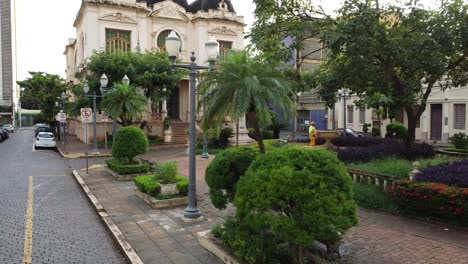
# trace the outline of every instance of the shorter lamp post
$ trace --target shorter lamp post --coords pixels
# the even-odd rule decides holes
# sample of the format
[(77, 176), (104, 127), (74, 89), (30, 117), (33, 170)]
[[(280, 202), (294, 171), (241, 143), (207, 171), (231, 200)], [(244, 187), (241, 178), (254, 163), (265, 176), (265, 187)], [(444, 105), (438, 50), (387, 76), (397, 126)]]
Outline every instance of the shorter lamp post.
[(177, 64), (175, 63), (181, 44), (180, 39), (173, 30), (166, 39), (166, 47), (169, 57), (171, 66), (179, 68), (189, 69), (190, 83), (190, 123), (189, 154), (189, 203), (184, 212), (184, 217), (192, 219), (200, 218), (201, 214), (197, 206), (196, 187), (196, 161), (195, 157), (196, 151), (196, 137), (195, 132), (196, 120), (195, 113), (196, 109), (195, 105), (196, 97), (196, 80), (197, 70), (210, 70), (214, 68), (214, 64), (219, 52), (219, 44), (214, 37), (210, 37), (208, 41), (205, 45), (210, 67), (199, 66), (195, 63), (196, 57), (193, 51), (190, 58), (191, 62), (190, 64)]
[[(100, 89), (102, 96), (105, 96), (109, 92), (115, 90), (115, 88), (113, 87), (111, 88), (107, 88), (108, 82), (108, 78), (104, 72), (100, 78), (100, 82), (101, 86)], [(112, 138), (112, 146), (114, 146), (115, 140), (115, 136), (117, 132), (117, 117), (114, 117), (113, 115), (112, 119), (113, 119)], [(126, 74), (125, 75), (122, 80), (122, 83), (128, 85), (130, 82), (130, 80)]]
[(84, 96), (93, 98), (93, 146), (92, 153), (95, 154), (99, 154), (99, 151), (97, 147), (97, 127), (96, 118), (97, 118), (96, 99), (99, 97), (103, 97), (98, 95), (97, 95), (95, 90), (93, 88), (93, 94), (89, 95), (88, 96), (89, 88), (89, 87), (87, 83), (85, 83), (83, 87), (83, 91), (84, 91), (86, 95)]

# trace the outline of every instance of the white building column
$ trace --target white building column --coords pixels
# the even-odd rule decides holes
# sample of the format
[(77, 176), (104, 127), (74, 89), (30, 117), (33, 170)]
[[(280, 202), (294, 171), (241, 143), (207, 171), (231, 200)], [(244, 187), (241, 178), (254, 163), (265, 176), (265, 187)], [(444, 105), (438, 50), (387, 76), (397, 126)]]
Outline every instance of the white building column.
[[(164, 121), (168, 114), (167, 109), (167, 98), (164, 98), (162, 102), (161, 119), (162, 120)], [(167, 92), (166, 91), (166, 86), (164, 86), (163, 89), (163, 93)]]
[(449, 106), (450, 104), (445, 100), (442, 106), (442, 113), (443, 118), (442, 123), (442, 141), (444, 142), (448, 142), (449, 134), (449, 124), (451, 120), (450, 121), (449, 114)]

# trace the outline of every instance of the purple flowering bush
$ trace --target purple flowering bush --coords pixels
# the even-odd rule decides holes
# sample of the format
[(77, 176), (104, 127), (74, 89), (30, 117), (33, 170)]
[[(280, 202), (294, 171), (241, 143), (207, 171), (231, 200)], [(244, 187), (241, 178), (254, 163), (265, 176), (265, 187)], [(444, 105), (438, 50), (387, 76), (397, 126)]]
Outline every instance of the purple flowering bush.
[(415, 158), (430, 158), (434, 157), (435, 153), (432, 147), (426, 143), (415, 144), (413, 148), (410, 153), (407, 152), (403, 144), (393, 140), (385, 140), (380, 144), (372, 145), (368, 147), (349, 147), (338, 150), (337, 155), (339, 160), (346, 163), (357, 163), (366, 162), (370, 161), (374, 159), (379, 159), (391, 156), (400, 157), (405, 157), (409, 156)]
[(430, 182), (446, 184), (446, 185), (459, 187), (462, 188), (468, 188), (468, 160), (459, 161), (450, 163), (445, 163), (435, 166), (429, 166), (422, 170), (420, 174), (416, 176), (415, 180), (419, 182)]

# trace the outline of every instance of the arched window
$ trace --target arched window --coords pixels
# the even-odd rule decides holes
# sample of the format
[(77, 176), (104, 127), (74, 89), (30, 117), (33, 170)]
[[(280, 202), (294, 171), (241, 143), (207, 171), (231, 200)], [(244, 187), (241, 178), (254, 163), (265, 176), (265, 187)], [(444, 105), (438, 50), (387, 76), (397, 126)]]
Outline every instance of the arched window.
[[(172, 30), (164, 30), (158, 35), (157, 40), (157, 46), (161, 52), (165, 52), (166, 50), (165, 43), (165, 39), (168, 37)], [(182, 49), (182, 39), (178, 33), (176, 31), (176, 35), (181, 39), (181, 46), (179, 51), (183, 50)]]
[(131, 50), (131, 31), (118, 30), (114, 29), (106, 29), (106, 52), (130, 52)]

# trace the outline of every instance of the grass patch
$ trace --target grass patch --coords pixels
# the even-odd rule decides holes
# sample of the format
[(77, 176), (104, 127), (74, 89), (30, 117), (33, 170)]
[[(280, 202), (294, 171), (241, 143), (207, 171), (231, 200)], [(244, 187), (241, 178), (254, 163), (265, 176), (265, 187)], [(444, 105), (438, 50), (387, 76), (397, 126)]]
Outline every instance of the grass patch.
[(381, 210), (391, 212), (398, 213), (398, 205), (386, 195), (386, 193), (382, 190), (373, 185), (367, 184), (353, 184), (354, 198), (358, 205), (359, 206), (364, 208)]
[(136, 174), (141, 173), (143, 174), (149, 172), (150, 167), (148, 163), (140, 164), (127, 164), (119, 160), (115, 159), (109, 159), (105, 161), (108, 167), (109, 168), (115, 172), (121, 175)]
[(450, 148), (445, 148), (445, 151), (454, 152), (464, 153), (468, 153), (468, 149), (464, 149)]
[[(405, 179), (409, 177), (408, 173), (413, 170), (412, 165), (413, 161), (410, 161), (393, 157), (387, 157), (389, 158), (375, 160), (365, 163), (351, 163), (345, 165), (349, 168), (360, 170), (368, 172), (377, 173), (396, 177)], [(441, 158), (427, 159), (421, 159), (417, 161), (421, 164), (421, 169), (426, 167), (430, 165), (437, 165), (442, 163), (451, 162), (458, 159), (451, 157), (439, 157)]]

